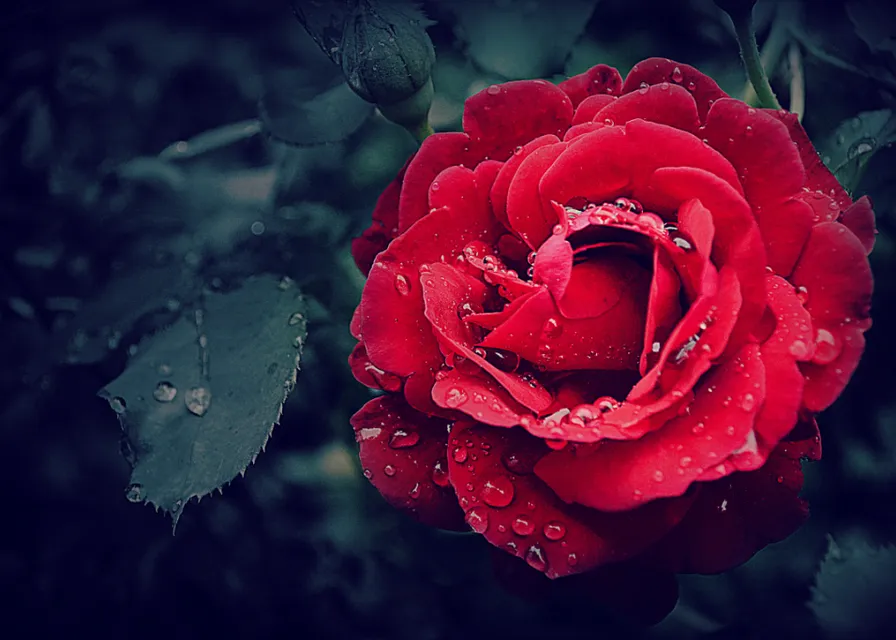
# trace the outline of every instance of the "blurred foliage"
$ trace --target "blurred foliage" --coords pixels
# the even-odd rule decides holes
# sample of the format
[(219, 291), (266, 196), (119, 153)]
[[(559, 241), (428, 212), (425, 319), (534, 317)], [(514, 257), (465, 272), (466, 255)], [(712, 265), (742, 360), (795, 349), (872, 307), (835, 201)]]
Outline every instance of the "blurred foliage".
[[(6, 10), (0, 42), (0, 303), (0, 446), (7, 455), (0, 476), (7, 522), (0, 540), (0, 595), (7, 611), (24, 614), (33, 634), (56, 631), (182, 638), (204, 635), (333, 638), (578, 637), (743, 638), (813, 635), (821, 630), (807, 603), (831, 533), (838, 542), (857, 531), (872, 549), (896, 538), (896, 472), (895, 335), (896, 281), (887, 277), (896, 263), (896, 150), (881, 115), (895, 106), (893, 10), (888, 2), (758, 3), (755, 12), (759, 41), (768, 44), (775, 29), (801, 50), (799, 75), (781, 53), (768, 62), (772, 84), (786, 106), (797, 75), (805, 94), (805, 126), (832, 168), (848, 171), (856, 194), (872, 195), (881, 232), (871, 261), (877, 275), (873, 328), (862, 364), (842, 398), (821, 417), (825, 460), (805, 467), (812, 518), (797, 534), (723, 576), (682, 576), (682, 602), (667, 620), (648, 632), (633, 619), (619, 620), (583, 597), (528, 602), (504, 592), (492, 574), (487, 546), (472, 536), (446, 534), (420, 527), (389, 509), (360, 475), (347, 418), (371, 395), (352, 379), (345, 364), (354, 342), (346, 330), (363, 283), (348, 254), (349, 240), (367, 225), (374, 200), (416, 147), (412, 137), (368, 107), (339, 100), (342, 72), (297, 22), (288, 4), (227, 0), (212, 4), (132, 0), (38, 1)], [(173, 538), (167, 519), (127, 502), (129, 465), (121, 454), (115, 416), (95, 393), (115, 379), (151, 394), (160, 380), (131, 378), (153, 340), (169, 340), (184, 329), (182, 358), (195, 357), (194, 305), (206, 295), (228, 299), (254, 278), (273, 283), (288, 277), (303, 294), (308, 333), (297, 386), (284, 405), (281, 425), (251, 471), (214, 497), (190, 505)], [(744, 78), (729, 22), (711, 0), (677, 2), (502, 0), (478, 2), (423, 2), (437, 54), (431, 122), (438, 131), (459, 128), (464, 99), (494, 82), (539, 74), (555, 81), (603, 61), (625, 72), (640, 59), (658, 54), (700, 67), (732, 95), (743, 96)], [(229, 350), (295, 358), (289, 340), (274, 331), (269, 345), (252, 322), (209, 339), (212, 367), (226, 367)], [(248, 370), (234, 372), (233, 389), (253, 378), (255, 398), (243, 410), (273, 411), (282, 399), (279, 374), (269, 380)], [(285, 332), (293, 307), (272, 309), (269, 320)], [(210, 421), (220, 396), (214, 381), (210, 412), (195, 423)], [(114, 391), (131, 408), (130, 391)], [(824, 569), (815, 586), (828, 590)], [(218, 361), (215, 343), (228, 343)], [(273, 424), (276, 412), (254, 426)]]

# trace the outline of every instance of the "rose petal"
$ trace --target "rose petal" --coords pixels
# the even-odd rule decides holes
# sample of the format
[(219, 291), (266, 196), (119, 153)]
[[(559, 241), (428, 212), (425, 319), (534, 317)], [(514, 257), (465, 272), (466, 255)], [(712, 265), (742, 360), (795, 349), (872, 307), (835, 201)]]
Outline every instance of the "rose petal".
[(807, 504), (798, 496), (804, 480), (798, 456), (807, 449), (797, 446), (795, 456), (789, 443), (781, 443), (761, 469), (747, 473), (736, 473), (721, 480), (703, 485), (695, 502), (682, 522), (649, 553), (653, 565), (678, 573), (714, 574), (722, 572), (742, 564), (767, 545), (785, 539), (803, 524), (808, 514)]
[(819, 191), (833, 198), (842, 211), (851, 205), (851, 200), (847, 192), (823, 163), (796, 115), (782, 110), (765, 110), (765, 112), (781, 121), (787, 128), (790, 136), (798, 151), (806, 173), (805, 187), (812, 191)]
[(639, 363), (639, 371), (643, 376), (659, 356), (659, 348), (666, 340), (683, 313), (679, 301), (680, 283), (671, 260), (663, 249), (657, 247), (654, 253), (654, 265), (644, 335), (644, 344)]
[(563, 235), (552, 235), (538, 250), (534, 270), (534, 282), (546, 285), (548, 289), (557, 301), (563, 297), (569, 284), (573, 268), (573, 252), (572, 248)]
[(876, 232), (875, 216), (869, 196), (863, 196), (854, 203), (841, 214), (840, 221), (858, 237), (866, 251), (866, 255), (871, 253), (874, 245)]
[(822, 223), (813, 228), (799, 261), (790, 279), (795, 287), (805, 287), (807, 298), (806, 306), (815, 322), (825, 326), (853, 323), (864, 329), (870, 326), (869, 308), (873, 284), (872, 274), (864, 247), (857, 237), (845, 226), (837, 223)]
[(569, 97), (558, 87), (544, 80), (520, 80), (494, 85), (466, 99), (463, 117), (463, 129), (485, 157), (503, 161), (507, 159), (515, 148), (541, 136), (550, 134), (560, 138), (572, 122), (573, 106)]
[(767, 263), (764, 246), (757, 226), (749, 207), (740, 195), (726, 183), (707, 171), (688, 167), (671, 167), (657, 170), (652, 176), (650, 188), (676, 208), (685, 201), (696, 198), (712, 213), (715, 235), (713, 257), (715, 263), (733, 268), (737, 275), (743, 300), (741, 313), (731, 339), (732, 351), (740, 345), (760, 318), (765, 307), (765, 273), (764, 268)]
[(665, 125), (695, 134), (700, 125), (700, 119), (693, 96), (683, 87), (666, 84), (660, 87), (652, 87), (647, 90), (628, 93), (611, 102), (593, 117), (593, 121), (603, 121), (608, 124), (622, 125), (634, 119), (641, 119), (654, 123)]
[(522, 415), (530, 415), (530, 410), (514, 400), (510, 394), (495, 381), (482, 373), (476, 374), (460, 372), (456, 369), (444, 372), (438, 376), (432, 388), (431, 395), (435, 402), (440, 406), (462, 412), (479, 422), (498, 427), (512, 427), (518, 425)]
[(662, 428), (634, 441), (610, 441), (602, 443), (591, 455), (579, 456), (566, 449), (549, 454), (537, 464), (536, 472), (562, 499), (600, 510), (613, 512), (636, 508), (646, 501), (658, 498), (681, 496), (706, 468), (721, 461), (740, 445), (751, 428), (765, 395), (764, 368), (756, 345), (745, 345), (734, 358), (723, 363), (710, 373), (698, 391), (688, 414), (672, 420)]
[(400, 391), (402, 385), (401, 378), (393, 374), (386, 372), (372, 364), (368, 357), (363, 343), (358, 343), (353, 350), (349, 358), (350, 368), (356, 380), (371, 388), (392, 392)]
[(572, 125), (577, 125), (593, 121), (599, 111), (616, 100), (615, 96), (601, 94), (590, 96), (581, 102), (577, 107), (573, 118)]
[(804, 363), (799, 367), (806, 379), (803, 404), (810, 411), (819, 412), (830, 406), (839, 396), (849, 381), (857, 367), (865, 348), (864, 328), (856, 325), (846, 325), (837, 330), (832, 327), (829, 331), (832, 335), (836, 335), (842, 345), (839, 355), (827, 365), (819, 365), (812, 363)]
[(525, 560), (534, 568), (553, 578), (589, 570), (600, 565), (632, 557), (670, 529), (686, 510), (690, 500), (659, 501), (644, 508), (617, 514), (602, 513), (565, 504), (539, 479), (531, 473), (532, 463), (549, 450), (542, 442), (517, 429), (498, 429), (467, 423), (456, 423), (449, 437), (449, 469), (451, 481), (470, 526), (498, 548)]
[(470, 241), (481, 240), (491, 243), (502, 233), (502, 227), (491, 215), (487, 199), (491, 183), (481, 174), (459, 167), (453, 167), (440, 174), (439, 180), (446, 185), (441, 207), (420, 220), (409, 230), (397, 238), (377, 257), (363, 292), (360, 305), (362, 319), (360, 329), (371, 362), (382, 369), (404, 377), (418, 371), (437, 366), (441, 359), (431, 328), (423, 314), (423, 298), (417, 274), (420, 265), (439, 262), (442, 255), (458, 255)]
[(449, 132), (433, 134), (426, 138), (407, 165), (399, 199), (398, 222), (398, 232), (403, 233), (419, 220), (430, 212), (428, 197), (430, 186), (436, 177), (449, 167), (458, 166), (474, 167), (480, 159), (471, 149), (469, 137), (462, 133)]
[(621, 75), (615, 68), (602, 64), (598, 64), (583, 72), (560, 83), (559, 88), (569, 96), (574, 106), (578, 106), (590, 96), (604, 95), (619, 96), (623, 84)]
[[(550, 293), (546, 289), (527, 298), (510, 318), (485, 337), (481, 344), (486, 347), (508, 350), (549, 370), (600, 369), (621, 369), (636, 368), (637, 356), (640, 351), (646, 302), (647, 279), (635, 292), (623, 292), (612, 289), (622, 278), (608, 281), (596, 294), (591, 310), (598, 312), (597, 305), (605, 305), (603, 314), (596, 317), (573, 319), (562, 316)], [(578, 271), (586, 272), (601, 271), (601, 265), (589, 266), (589, 262), (574, 268), (573, 282), (578, 282), (576, 275)], [(618, 296), (612, 302), (608, 297), (611, 293)]]
[(448, 265), (434, 264), (429, 270), (421, 275), (426, 318), (431, 322), (434, 332), (450, 344), (455, 353), (459, 353), (485, 370), (516, 400), (536, 413), (546, 408), (551, 403), (551, 396), (542, 386), (525, 381), (519, 373), (502, 371), (472, 350), (474, 340), (469, 327), (457, 312), (466, 303), (482, 305), (488, 290), (482, 283)]
[(542, 203), (539, 197), (539, 182), (544, 174), (566, 147), (566, 143), (559, 143), (548, 146), (543, 146), (536, 149), (523, 161), (512, 179), (507, 198), (507, 215), (510, 226), (531, 248), (535, 249), (549, 236), (554, 225), (558, 222), (550, 202)]
[(511, 228), (507, 216), (507, 202), (509, 189), (512, 181), (524, 160), (528, 158), (534, 151), (542, 147), (559, 143), (559, 137), (552, 135), (545, 135), (528, 142), (515, 150), (513, 155), (505, 162), (496, 179), (492, 188), (490, 196), (494, 214), (507, 228)]
[(622, 90), (623, 95), (640, 90), (642, 84), (651, 85), (657, 85), (665, 82), (678, 84), (686, 89), (693, 95), (701, 119), (705, 118), (712, 104), (718, 99), (728, 97), (719, 87), (716, 82), (692, 66), (661, 58), (648, 58), (634, 65), (625, 80)]
[(369, 271), (377, 254), (384, 250), (397, 233), (398, 219), (399, 198), (406, 169), (412, 160), (408, 160), (396, 177), (386, 188), (379, 197), (372, 213), (372, 222), (370, 227), (363, 232), (361, 236), (353, 239), (351, 249), (352, 255), (360, 271), (366, 275)]
[(463, 530), (462, 516), (455, 497), (443, 479), (440, 484), (433, 480), (446, 471), (447, 421), (429, 418), (411, 409), (399, 396), (388, 395), (368, 401), (351, 419), (357, 441), (360, 445), (360, 458), (366, 476), (392, 506), (408, 513), (413, 517), (428, 525), (451, 530)]

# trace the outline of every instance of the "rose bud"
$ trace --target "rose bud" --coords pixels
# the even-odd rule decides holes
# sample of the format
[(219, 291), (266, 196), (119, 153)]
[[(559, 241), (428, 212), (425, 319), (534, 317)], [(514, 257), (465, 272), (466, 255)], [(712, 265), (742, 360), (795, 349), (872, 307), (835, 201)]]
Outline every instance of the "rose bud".
[(422, 121), (428, 112), (432, 98), (431, 72), (435, 61), (435, 51), (425, 28), (429, 23), (416, 7), (392, 2), (378, 2), (362, 1), (348, 18), (344, 28), (341, 52), (342, 69), (348, 85), (362, 98), (377, 105), (389, 119), (401, 123)]
[(605, 581), (609, 567), (658, 573), (717, 573), (741, 564), (765, 546), (790, 536), (808, 517), (800, 459), (820, 459), (821, 444), (815, 417), (841, 395), (863, 354), (873, 285), (868, 255), (874, 244), (875, 217), (868, 198), (853, 199), (824, 165), (794, 114), (755, 108), (725, 94), (711, 78), (685, 64), (655, 57), (636, 64), (626, 78), (604, 64), (556, 85), (539, 79), (491, 86), (466, 100), (462, 132), (432, 134), (382, 194), (373, 212), (373, 225), (352, 243), (355, 262), (368, 278), (350, 328), (358, 342), (349, 363), (357, 380), (381, 392), (351, 418), (365, 475), (391, 505), (434, 527), (471, 530), (551, 579), (593, 571)]

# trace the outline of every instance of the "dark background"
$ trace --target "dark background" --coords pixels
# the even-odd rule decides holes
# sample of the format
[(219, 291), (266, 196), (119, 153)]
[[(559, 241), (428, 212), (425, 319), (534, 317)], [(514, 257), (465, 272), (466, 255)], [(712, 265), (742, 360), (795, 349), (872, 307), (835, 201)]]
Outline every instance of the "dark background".
[[(821, 596), (822, 624), (834, 637), (851, 637), (850, 620), (876, 618), (892, 600), (893, 551), (872, 556), (870, 549), (896, 539), (896, 420), (894, 358), (894, 153), (888, 131), (868, 130), (858, 113), (893, 107), (896, 84), (894, 21), (881, 2), (864, 22), (841, 3), (792, 3), (805, 76), (807, 129), (824, 156), (836, 164), (852, 141), (871, 138), (874, 153), (855, 192), (873, 196), (880, 230), (872, 261), (877, 283), (865, 358), (841, 400), (821, 416), (825, 458), (805, 467), (812, 518), (798, 533), (723, 576), (682, 577), (679, 608), (658, 628), (642, 629), (637, 612), (614, 618), (584, 595), (559, 595), (530, 602), (505, 592), (492, 574), (487, 543), (475, 537), (431, 531), (390, 510), (360, 474), (348, 418), (369, 397), (344, 364), (353, 344), (346, 327), (363, 283), (350, 261), (348, 243), (367, 223), (374, 200), (416, 146), (408, 133), (376, 116), (335, 144), (289, 147), (258, 134), (182, 161), (158, 159), (169, 144), (257, 116), (259, 95), (298, 84), (304, 96), (331, 85), (340, 74), (303, 30), (285, 1), (85, 0), (79, 3), (45, 0), (6, 7), (0, 22), (0, 533), (0, 634), (8, 638), (66, 632), (128, 637), (501, 638), (684, 637), (741, 638), (817, 636), (819, 624), (807, 603), (831, 534), (839, 545), (838, 570)], [(177, 316), (180, 291), (171, 279), (171, 264), (184, 265), (205, 285), (223, 287), (260, 272), (292, 277), (309, 297), (309, 338), (298, 383), (265, 454), (222, 492), (186, 507), (174, 537), (168, 517), (124, 499), (130, 469), (119, 451), (120, 431), (113, 411), (95, 393), (124, 370), (130, 347)], [(465, 97), (507, 77), (563, 78), (603, 61), (625, 73), (637, 60), (658, 54), (700, 67), (734, 96), (743, 96), (744, 78), (729, 22), (709, 0), (668, 3), (616, 1), (538, 2), (425, 3), (438, 56), (432, 122), (438, 130), (457, 129)], [(756, 12), (760, 43), (772, 29), (776, 3), (760, 2)], [(790, 76), (784, 55), (772, 67), (775, 89), (787, 104)], [(843, 161), (842, 175), (858, 179), (858, 164)]]

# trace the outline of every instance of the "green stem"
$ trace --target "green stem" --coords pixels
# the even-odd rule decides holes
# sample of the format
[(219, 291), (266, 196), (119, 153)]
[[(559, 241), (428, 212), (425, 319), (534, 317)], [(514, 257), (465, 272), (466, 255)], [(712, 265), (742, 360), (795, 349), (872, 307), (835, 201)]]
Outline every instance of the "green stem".
[(739, 14), (731, 16), (743, 61), (750, 81), (753, 86), (761, 106), (765, 108), (782, 109), (770, 85), (768, 77), (762, 64), (753, 26), (752, 11), (746, 11)]
[(428, 119), (425, 119), (419, 126), (414, 129), (408, 129), (421, 145), (428, 136), (433, 134), (434, 131)]

